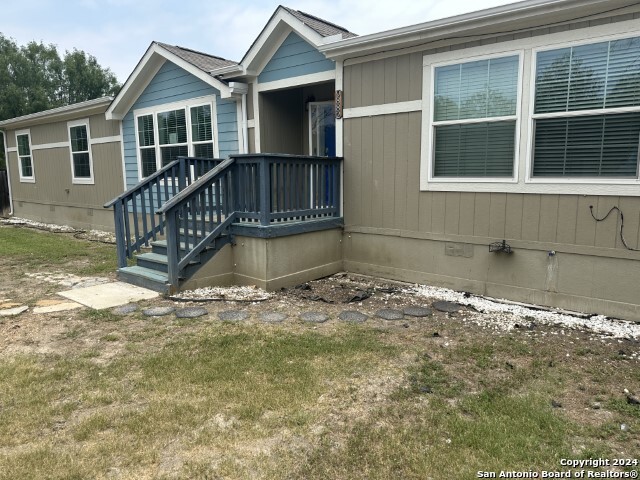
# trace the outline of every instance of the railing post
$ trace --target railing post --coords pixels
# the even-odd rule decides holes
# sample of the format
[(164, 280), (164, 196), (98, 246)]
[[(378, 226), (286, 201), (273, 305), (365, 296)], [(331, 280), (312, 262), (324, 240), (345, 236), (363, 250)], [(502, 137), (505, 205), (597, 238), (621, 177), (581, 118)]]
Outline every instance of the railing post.
[(263, 157), (260, 160), (260, 184), (259, 188), (260, 214), (260, 222), (262, 226), (268, 226), (270, 223), (270, 214), (271, 210), (270, 201), (270, 194), (271, 184), (269, 158)]
[(167, 260), (168, 262), (168, 280), (171, 287), (177, 287), (179, 279), (179, 269), (178, 265), (179, 261), (178, 256), (178, 252), (180, 247), (179, 242), (179, 237), (177, 217), (178, 208), (174, 208), (165, 213), (166, 223)]
[(340, 201), (341, 170), (341, 166), (342, 162), (339, 160), (334, 163), (332, 170), (333, 187), (332, 185), (333, 192), (333, 196), (332, 203), (334, 210), (334, 214), (331, 216), (339, 217), (341, 208)]
[(114, 205), (114, 221), (116, 241), (117, 260), (118, 268), (122, 268), (127, 266), (126, 245), (125, 233), (123, 217), (123, 213), (128, 215), (128, 212), (123, 212), (123, 202), (117, 201)]
[(186, 187), (186, 171), (187, 171), (185, 163), (185, 158), (183, 157), (179, 157), (178, 160), (179, 160), (178, 179), (178, 190), (181, 191), (185, 189)]

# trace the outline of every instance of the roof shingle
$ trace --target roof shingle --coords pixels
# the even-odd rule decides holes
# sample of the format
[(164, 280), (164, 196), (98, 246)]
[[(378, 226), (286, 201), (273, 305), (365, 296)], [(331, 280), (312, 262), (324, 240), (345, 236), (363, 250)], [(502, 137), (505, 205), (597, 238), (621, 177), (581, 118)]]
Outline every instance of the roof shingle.
[(186, 61), (207, 73), (215, 69), (221, 68), (223, 67), (237, 65), (237, 62), (226, 59), (194, 50), (178, 46), (174, 46), (156, 41), (157, 44)]
[(357, 36), (357, 34), (353, 33), (342, 27), (327, 21), (306, 13), (283, 6), (281, 7), (318, 33), (324, 37), (341, 34), (343, 39)]

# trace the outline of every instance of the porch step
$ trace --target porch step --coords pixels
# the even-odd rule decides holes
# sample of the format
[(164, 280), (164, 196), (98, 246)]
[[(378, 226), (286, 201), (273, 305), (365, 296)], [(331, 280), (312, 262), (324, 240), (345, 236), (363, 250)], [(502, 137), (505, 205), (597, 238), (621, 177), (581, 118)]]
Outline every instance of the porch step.
[(162, 293), (169, 293), (168, 276), (166, 273), (135, 265), (137, 266), (132, 266), (120, 268), (117, 271), (118, 278), (126, 282)]
[[(168, 273), (168, 260), (166, 254), (152, 253), (139, 254), (136, 258), (138, 266), (164, 273)], [(199, 255), (196, 255), (193, 260), (190, 261), (188, 265), (195, 265), (199, 263)]]

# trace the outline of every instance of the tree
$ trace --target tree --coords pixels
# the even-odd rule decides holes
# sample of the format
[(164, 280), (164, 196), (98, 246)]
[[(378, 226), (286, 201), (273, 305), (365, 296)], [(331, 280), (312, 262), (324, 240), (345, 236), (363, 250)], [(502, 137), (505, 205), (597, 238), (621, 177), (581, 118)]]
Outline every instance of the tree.
[(120, 87), (114, 74), (107, 68), (100, 67), (95, 57), (80, 50), (66, 51), (62, 59), (59, 54), (55, 45), (33, 42), (20, 47), (12, 40), (0, 35), (0, 120), (11, 118), (65, 105), (76, 103), (117, 93)]
[[(56, 46), (52, 44), (47, 45), (33, 41), (23, 46), (18, 46), (14, 40), (6, 37), (0, 33), (0, 120), (12, 118), (66, 105), (94, 99), (107, 95), (115, 95), (120, 87), (114, 74), (108, 69), (100, 66), (95, 57), (80, 50), (66, 51), (63, 59), (59, 54)], [(4, 166), (4, 147), (0, 136), (0, 169)]]

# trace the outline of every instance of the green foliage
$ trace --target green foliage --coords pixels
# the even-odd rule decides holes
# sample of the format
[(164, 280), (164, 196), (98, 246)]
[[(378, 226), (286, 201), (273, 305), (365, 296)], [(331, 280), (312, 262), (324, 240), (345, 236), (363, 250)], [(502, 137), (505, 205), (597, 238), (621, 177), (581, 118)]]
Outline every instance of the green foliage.
[(57, 107), (115, 94), (120, 87), (115, 76), (110, 70), (99, 65), (96, 58), (80, 50), (66, 51), (62, 58), (55, 45), (33, 42), (20, 46), (0, 33), (0, 120), (21, 116)]

